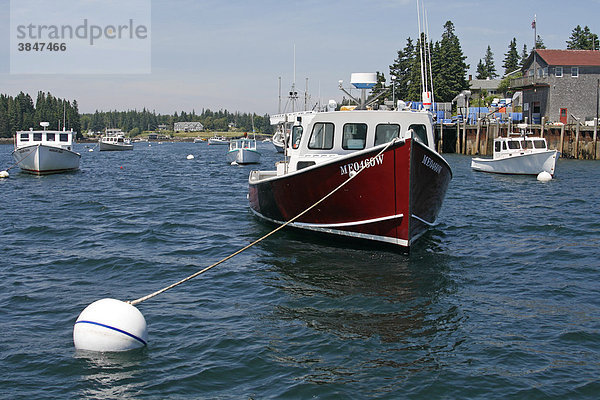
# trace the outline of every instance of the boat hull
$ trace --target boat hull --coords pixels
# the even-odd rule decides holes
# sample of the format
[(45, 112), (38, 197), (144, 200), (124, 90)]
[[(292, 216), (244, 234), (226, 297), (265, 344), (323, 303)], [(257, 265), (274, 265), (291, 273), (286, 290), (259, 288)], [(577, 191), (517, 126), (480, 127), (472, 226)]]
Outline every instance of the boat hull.
[(471, 167), (473, 170), (492, 173), (504, 174), (537, 175), (544, 170), (554, 177), (556, 161), (558, 157), (558, 152), (554, 150), (540, 152), (520, 155), (498, 159), (489, 159), (475, 158), (472, 160)]
[(124, 151), (133, 150), (133, 144), (116, 144), (101, 142), (99, 142), (99, 151)]
[(258, 217), (280, 224), (289, 221), (327, 195), (363, 166), (368, 166), (339, 190), (290, 225), (297, 228), (391, 244), (407, 248), (434, 223), (442, 204), (452, 174), (449, 166), (441, 156), (417, 142), (408, 139), (391, 145), (381, 155), (382, 146), (341, 157), (329, 162), (297, 171), (286, 175), (256, 179), (259, 170), (251, 173), (249, 181), (249, 200), (251, 209)]
[(74, 171), (79, 169), (81, 155), (70, 150), (56, 147), (41, 145), (27, 146), (14, 150), (12, 154), (15, 161), (23, 172), (38, 175), (50, 174)]
[(227, 158), (230, 163), (235, 162), (239, 164), (247, 164), (258, 163), (260, 160), (260, 154), (258, 151), (251, 149), (234, 149), (227, 152)]

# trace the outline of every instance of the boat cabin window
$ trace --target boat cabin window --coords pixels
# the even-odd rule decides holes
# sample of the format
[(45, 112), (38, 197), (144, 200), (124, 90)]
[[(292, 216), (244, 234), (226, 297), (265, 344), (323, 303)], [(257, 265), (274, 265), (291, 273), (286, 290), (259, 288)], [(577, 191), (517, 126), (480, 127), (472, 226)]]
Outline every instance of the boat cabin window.
[(508, 148), (512, 150), (516, 149), (520, 149), (520, 146), (519, 141), (511, 140), (512, 141), (508, 141)]
[(300, 141), (303, 131), (303, 129), (301, 125), (300, 125), (293, 126), (292, 131), (291, 137), (292, 139), (292, 148), (297, 149), (299, 146)]
[(34, 133), (33, 136), (33, 141), (42, 141), (42, 134), (41, 132), (39, 133)]
[(503, 150), (507, 150), (507, 147), (506, 142), (502, 142), (502, 148)]
[(367, 131), (367, 125), (362, 123), (349, 123), (344, 125), (343, 131), (342, 142), (342, 148), (346, 150), (359, 150), (365, 148)]
[(398, 137), (400, 130), (400, 126), (396, 124), (380, 124), (376, 126), (375, 141), (375, 146), (385, 143), (387, 143), (393, 139)]
[(55, 141), (55, 134), (53, 133), (47, 133), (46, 136), (46, 140), (49, 141)]
[(20, 135), (20, 140), (23, 142), (29, 141), (29, 134), (27, 133), (23, 133), (21, 134)]
[(429, 145), (428, 140), (426, 126), (421, 124), (414, 124), (409, 126), (409, 130), (413, 130), (413, 135), (416, 140), (427, 146)]
[(534, 140), (534, 147), (537, 149), (544, 149), (546, 148), (546, 144), (544, 140)]
[(526, 140), (522, 141), (522, 148), (525, 149), (531, 149), (533, 148), (533, 144), (531, 140)]
[(62, 142), (68, 142), (68, 134), (62, 133), (59, 136), (59, 140)]
[(334, 130), (334, 123), (315, 123), (313, 127), (312, 133), (308, 145), (309, 149), (319, 149), (328, 150), (333, 148)]
[(501, 142), (497, 141), (496, 143), (495, 141), (495, 150), (496, 152), (500, 152), (501, 150)]

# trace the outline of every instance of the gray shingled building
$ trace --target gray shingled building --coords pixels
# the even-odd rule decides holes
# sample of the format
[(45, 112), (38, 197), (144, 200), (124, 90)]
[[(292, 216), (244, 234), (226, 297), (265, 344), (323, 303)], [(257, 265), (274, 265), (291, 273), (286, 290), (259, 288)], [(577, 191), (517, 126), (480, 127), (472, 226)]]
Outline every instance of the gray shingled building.
[(523, 90), (523, 115), (534, 123), (539, 123), (542, 117), (551, 122), (573, 123), (576, 119), (581, 122), (593, 120), (598, 114), (598, 89), (600, 82), (600, 51), (586, 50), (555, 50), (542, 49), (534, 50), (525, 63), (522, 69), (523, 77), (511, 81), (511, 88)]

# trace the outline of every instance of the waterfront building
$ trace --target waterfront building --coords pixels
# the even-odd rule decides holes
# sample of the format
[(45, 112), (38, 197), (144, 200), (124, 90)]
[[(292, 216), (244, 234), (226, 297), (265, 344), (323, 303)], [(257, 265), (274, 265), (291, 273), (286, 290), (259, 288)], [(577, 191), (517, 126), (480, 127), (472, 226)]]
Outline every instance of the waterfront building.
[(598, 116), (598, 94), (600, 82), (600, 51), (586, 50), (562, 50), (536, 49), (531, 54), (522, 67), (523, 77), (511, 80), (511, 89), (523, 90), (523, 114), (531, 122), (539, 124), (543, 116), (547, 122), (558, 122), (567, 123), (591, 121)]

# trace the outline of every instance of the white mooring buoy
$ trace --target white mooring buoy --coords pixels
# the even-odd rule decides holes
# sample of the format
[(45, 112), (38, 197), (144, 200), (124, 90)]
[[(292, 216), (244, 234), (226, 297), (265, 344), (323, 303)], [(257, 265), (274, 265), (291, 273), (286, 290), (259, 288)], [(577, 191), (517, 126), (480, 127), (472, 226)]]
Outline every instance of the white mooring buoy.
[(92, 303), (82, 311), (74, 325), (73, 334), (75, 349), (102, 352), (121, 352), (147, 346), (147, 325), (144, 317), (138, 309), (130, 304), (116, 299), (106, 298)]
[(190, 160), (194, 159), (194, 156), (191, 154), (190, 153), (187, 157), (188, 160)]
[(9, 176), (9, 175), (8, 171), (4, 170), (2, 171), (0, 171), (0, 178), (8, 178)]
[(537, 180), (542, 182), (546, 182), (552, 180), (552, 178), (551, 174), (546, 171), (541, 171), (537, 176)]
[(239, 165), (238, 164), (236, 161), (232, 161), (230, 164), (230, 165), (235, 166)]

